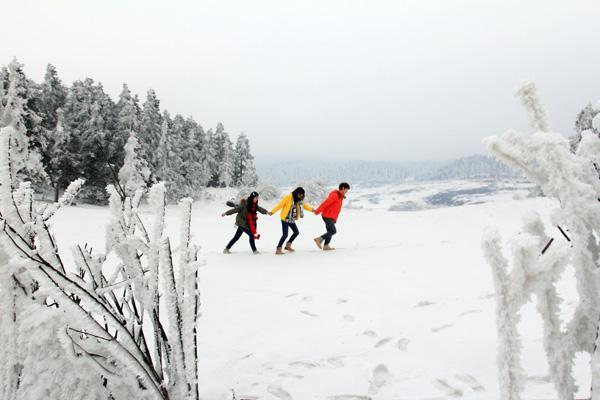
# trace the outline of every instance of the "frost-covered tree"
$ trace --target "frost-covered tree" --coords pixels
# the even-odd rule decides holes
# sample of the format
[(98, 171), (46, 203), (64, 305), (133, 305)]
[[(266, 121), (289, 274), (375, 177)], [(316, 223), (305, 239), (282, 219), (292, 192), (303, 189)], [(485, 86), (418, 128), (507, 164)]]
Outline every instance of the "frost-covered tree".
[(0, 342), (0, 398), (17, 400), (78, 398), (95, 399), (180, 399), (187, 400), (198, 399), (197, 319), (199, 315), (198, 271), (197, 248), (190, 240), (192, 200), (182, 200), (183, 215), (178, 250), (173, 253), (170, 240), (165, 234), (165, 192), (162, 183), (149, 190), (154, 219), (151, 231), (146, 228), (137, 212), (142, 192), (123, 201), (113, 186), (109, 186), (111, 218), (107, 227), (106, 254), (95, 254), (87, 247), (78, 246), (73, 249), (74, 262), (66, 264), (47, 223), (60, 207), (71, 202), (84, 182), (79, 180), (70, 185), (59, 202), (51, 206), (40, 206), (33, 201), (33, 191), (27, 182), (15, 187), (10, 170), (14, 165), (10, 157), (9, 138), (3, 127), (0, 136), (0, 221), (4, 227), (0, 234)]
[(123, 165), (118, 174), (120, 186), (124, 192), (123, 196), (133, 197), (137, 190), (143, 190), (145, 189), (150, 176), (150, 171), (145, 160), (139, 156), (140, 145), (133, 130), (130, 133), (129, 138), (125, 146), (125, 156)]
[[(56, 168), (62, 163), (62, 158), (67, 154), (62, 152), (68, 150), (65, 145), (64, 116), (63, 108), (65, 105), (67, 97), (67, 89), (62, 83), (58, 75), (56, 68), (52, 65), (48, 63), (43, 83), (41, 84), (40, 105), (42, 112), (42, 119), (41, 123), (43, 130), (42, 161), (50, 183), (54, 189), (54, 202), (58, 201), (62, 171)], [(64, 181), (62, 187), (65, 187), (70, 181)], [(57, 141), (61, 141), (60, 145)]]
[(3, 112), (6, 102), (6, 95), (8, 90), (9, 76), (8, 68), (5, 66), (0, 67), (0, 118), (3, 114)]
[(210, 158), (213, 154), (209, 142), (208, 136), (199, 124), (194, 131), (194, 137), (189, 139), (195, 148), (194, 157), (197, 157), (196, 162), (196, 170), (194, 175), (195, 185), (196, 188), (203, 188), (207, 187), (211, 177), (211, 171), (210, 167), (211, 165)]
[(583, 109), (578, 115), (575, 124), (575, 135), (571, 139), (571, 146), (574, 151), (577, 147), (577, 146), (581, 140), (582, 136), (585, 132), (590, 132), (600, 136), (600, 120), (597, 121), (595, 126), (593, 122), (595, 118), (599, 118), (600, 112), (600, 101), (594, 105), (590, 104), (586, 105)]
[(159, 144), (156, 150), (157, 165), (156, 178), (158, 181), (165, 182), (169, 181), (170, 167), (170, 158), (173, 152), (170, 130), (171, 120), (169, 113), (165, 110), (163, 114), (161, 129), (161, 135), (159, 140)]
[(172, 153), (170, 159), (171, 176), (169, 181), (172, 186), (174, 199), (185, 197), (189, 197), (193, 195), (192, 184), (190, 177), (190, 169), (191, 165), (194, 160), (190, 159), (188, 153), (188, 128), (185, 120), (182, 116), (178, 114), (173, 119), (171, 134), (172, 142)]
[(79, 176), (86, 177), (86, 185), (83, 190), (83, 195), (89, 200), (96, 202), (106, 200), (106, 195), (105, 189), (108, 184), (118, 181), (117, 173), (121, 165), (118, 160), (123, 158), (123, 147), (117, 148), (119, 141), (115, 140), (117, 120), (115, 104), (104, 91), (101, 84), (94, 84), (93, 79), (87, 78), (83, 81), (76, 81), (73, 85), (65, 108), (65, 127), (71, 135), (73, 145), (71, 154), (76, 161), (76, 169)]
[(45, 72), (44, 80), (41, 85), (41, 96), (40, 100), (41, 104), (41, 110), (43, 114), (41, 123), (44, 128), (49, 131), (53, 130), (57, 126), (58, 110), (63, 108), (65, 104), (67, 96), (67, 89), (63, 84), (56, 69), (52, 64), (48, 64)]
[(234, 153), (233, 182), (233, 186), (249, 186), (256, 185), (258, 181), (258, 177), (255, 169), (253, 159), (255, 158), (251, 155), (249, 140), (243, 131), (237, 138)]
[[(114, 137), (115, 146), (124, 146), (127, 140), (129, 140), (130, 132), (139, 132), (140, 118), (140, 110), (138, 96), (132, 96), (127, 84), (123, 84), (123, 87), (116, 105), (117, 120), (116, 127), (116, 131)], [(117, 165), (121, 165), (124, 160), (115, 160)]]
[(215, 154), (214, 163), (213, 176), (211, 182), (211, 186), (222, 187), (228, 187), (232, 185), (233, 181), (234, 160), (233, 147), (229, 135), (225, 130), (222, 123), (218, 123), (214, 133), (211, 137), (211, 145)]
[(30, 82), (26, 77), (23, 71), (23, 65), (15, 59), (8, 66), (8, 80), (6, 84), (6, 91), (3, 99), (4, 105), (0, 119), (0, 128), (5, 127), (11, 128), (5, 131), (10, 137), (11, 156), (14, 161), (14, 168), (10, 171), (14, 174), (13, 181), (18, 174), (30, 180), (45, 180), (47, 176), (44, 170), (40, 151), (41, 147), (41, 118), (33, 107), (34, 99)]
[[(541, 188), (546, 197), (557, 199), (559, 205), (551, 214), (551, 224), (560, 230), (557, 241), (551, 238), (548, 229), (536, 213), (525, 216), (522, 232), (512, 241), (512, 263), (504, 255), (500, 236), (495, 229), (487, 230), (483, 240), (483, 246), (487, 261), (491, 265), (496, 289), (498, 340), (498, 368), (502, 400), (520, 400), (524, 384), (524, 373), (520, 362), (521, 354), (520, 336), (517, 329), (520, 309), (535, 294), (537, 309), (543, 321), (543, 343), (549, 366), (549, 375), (560, 400), (573, 400), (576, 388), (572, 369), (576, 352), (591, 353), (592, 399), (600, 399), (600, 355), (597, 350), (599, 342), (600, 288), (600, 277), (597, 273), (600, 256), (600, 201), (600, 180), (595, 165), (600, 165), (600, 137), (589, 132), (585, 133), (574, 154), (570, 149), (569, 142), (563, 136), (545, 131), (547, 126), (534, 120), (532, 126), (536, 132), (530, 137), (511, 131), (501, 136), (486, 139), (487, 147), (493, 155), (510, 166), (520, 170)], [(560, 304), (562, 300), (557, 292), (555, 284), (569, 265), (573, 267), (579, 299), (572, 314), (563, 320)], [(527, 103), (531, 110), (542, 110), (538, 101)]]
[(305, 189), (305, 199), (316, 207), (317, 206), (326, 199), (331, 189), (327, 184), (326, 180), (321, 178), (322, 179), (314, 179), (301, 182), (299, 185)]
[(150, 167), (152, 174), (156, 174), (159, 162), (156, 156), (156, 149), (158, 146), (160, 140), (162, 124), (162, 117), (160, 111), (160, 102), (158, 99), (154, 90), (148, 90), (146, 100), (142, 107), (139, 135), (140, 143), (142, 147), (142, 155), (147, 161)]

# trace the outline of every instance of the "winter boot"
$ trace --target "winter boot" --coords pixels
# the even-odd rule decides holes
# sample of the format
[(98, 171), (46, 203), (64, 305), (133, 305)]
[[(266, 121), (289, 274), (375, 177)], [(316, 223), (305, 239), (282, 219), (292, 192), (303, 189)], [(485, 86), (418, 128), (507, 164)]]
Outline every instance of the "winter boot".
[(276, 250), (275, 254), (278, 255), (282, 255), (285, 253), (283, 252), (281, 247), (277, 247)]
[(314, 238), (314, 240), (316, 244), (319, 249), (322, 249), (322, 245), (323, 239), (320, 237), (316, 237), (318, 238)]
[(223, 251), (223, 254), (231, 254), (230, 250), (227, 248), (226, 247)]
[(253, 253), (254, 255), (258, 255), (262, 253), (261, 252), (257, 250), (254, 250)]
[(335, 248), (328, 245), (324, 245), (323, 248), (323, 250), (328, 251), (335, 250)]
[(286, 251), (293, 252), (296, 250), (292, 248), (292, 243), (288, 242), (287, 241), (285, 248)]

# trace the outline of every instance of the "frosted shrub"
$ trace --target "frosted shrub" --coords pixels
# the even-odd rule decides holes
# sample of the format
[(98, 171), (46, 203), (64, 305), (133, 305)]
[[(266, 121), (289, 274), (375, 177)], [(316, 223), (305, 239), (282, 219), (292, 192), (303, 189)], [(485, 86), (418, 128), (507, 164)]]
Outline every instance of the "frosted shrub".
[(261, 201), (266, 201), (280, 198), (280, 190), (276, 187), (272, 185), (265, 183), (260, 183), (255, 187), (250, 186), (241, 188), (238, 193), (236, 198), (247, 198), (252, 191), (256, 191), (259, 193)]
[(18, 184), (11, 172), (10, 131), (2, 130), (0, 136), (0, 272), (0, 399), (198, 399), (196, 332), (199, 307), (197, 247), (190, 243), (191, 199), (181, 201), (183, 218), (179, 248), (173, 253), (170, 240), (164, 233), (165, 191), (161, 183), (150, 188), (149, 202), (154, 211), (152, 228), (148, 230), (138, 214), (142, 191), (122, 200), (113, 186), (108, 187), (111, 217), (108, 223), (105, 254), (97, 254), (85, 246), (74, 246), (74, 265), (65, 265), (47, 223), (60, 207), (71, 202), (83, 184), (82, 180), (74, 181), (57, 204), (43, 208), (33, 202), (33, 191), (28, 183)]
[(324, 180), (320, 179), (311, 180), (302, 182), (298, 185), (304, 188), (306, 193), (305, 196), (306, 201), (316, 206), (318, 206), (328, 195), (331, 189)]
[[(596, 167), (600, 161), (600, 140), (595, 134), (584, 134), (575, 153), (571, 152), (568, 140), (557, 134), (548, 132), (548, 125), (532, 84), (526, 83), (518, 92), (528, 110), (535, 133), (529, 137), (512, 131), (498, 137), (487, 138), (485, 143), (493, 155), (510, 166), (518, 169), (538, 185), (547, 197), (557, 199), (559, 206), (551, 212), (551, 227), (547, 228), (536, 213), (524, 216), (522, 232), (511, 241), (511, 260), (507, 259), (502, 250), (501, 238), (495, 229), (488, 229), (483, 238), (483, 247), (486, 259), (492, 268), (497, 304), (498, 353), (497, 358), (502, 399), (519, 400), (523, 388), (524, 376), (521, 366), (521, 342), (517, 327), (520, 309), (535, 296), (538, 311), (543, 321), (543, 344), (550, 368), (549, 375), (560, 400), (573, 400), (576, 389), (572, 368), (576, 352), (591, 353), (592, 387), (592, 399), (600, 399), (600, 354), (596, 351), (600, 310), (597, 269), (600, 252), (598, 240), (600, 229), (600, 181)], [(565, 321), (561, 319), (559, 307), (562, 301), (554, 287), (568, 265), (574, 268), (579, 301), (572, 315)], [(563, 239), (552, 240), (547, 232), (551, 229)], [(560, 234), (553, 226), (558, 226), (565, 235)]]

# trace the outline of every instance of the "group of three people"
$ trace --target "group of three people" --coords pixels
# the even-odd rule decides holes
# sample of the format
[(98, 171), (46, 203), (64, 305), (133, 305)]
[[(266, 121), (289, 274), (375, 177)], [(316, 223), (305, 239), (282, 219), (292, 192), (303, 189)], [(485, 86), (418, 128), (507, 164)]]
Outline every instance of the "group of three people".
[[(319, 207), (315, 209), (308, 204), (304, 203), (305, 191), (301, 186), (282, 198), (280, 202), (270, 211), (259, 206), (259, 196), (258, 192), (252, 192), (247, 199), (242, 199), (238, 204), (227, 202), (231, 209), (225, 212), (221, 216), (237, 214), (236, 219), (237, 230), (234, 236), (226, 246), (223, 252), (228, 255), (232, 247), (245, 232), (249, 237), (249, 242), (253, 253), (258, 254), (255, 242), (260, 236), (257, 231), (257, 213), (272, 215), (281, 209), (280, 216), (282, 228), (282, 235), (277, 245), (275, 254), (280, 255), (284, 254), (284, 250), (291, 252), (295, 251), (292, 247), (293, 241), (300, 235), (296, 222), (303, 217), (304, 209), (317, 215), (321, 214), (326, 228), (326, 233), (314, 239), (315, 244), (322, 250), (335, 250), (330, 245), (332, 236), (336, 234), (336, 223), (346, 194), (350, 189), (349, 183), (344, 182), (339, 184), (338, 189), (332, 191)], [(293, 235), (286, 241), (291, 230)]]

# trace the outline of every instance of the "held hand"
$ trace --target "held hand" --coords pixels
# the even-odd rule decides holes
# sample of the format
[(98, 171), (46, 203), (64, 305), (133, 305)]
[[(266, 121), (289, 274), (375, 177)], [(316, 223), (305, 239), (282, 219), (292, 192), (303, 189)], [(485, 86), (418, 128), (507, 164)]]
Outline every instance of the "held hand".
[(261, 235), (257, 233), (257, 234), (254, 235), (255, 240), (259, 240)]
[(269, 211), (267, 214), (270, 216), (274, 215), (273, 214), (273, 213)]
[(226, 213), (222, 213), (221, 216), (221, 217), (225, 217)]

